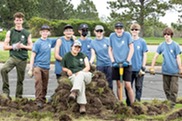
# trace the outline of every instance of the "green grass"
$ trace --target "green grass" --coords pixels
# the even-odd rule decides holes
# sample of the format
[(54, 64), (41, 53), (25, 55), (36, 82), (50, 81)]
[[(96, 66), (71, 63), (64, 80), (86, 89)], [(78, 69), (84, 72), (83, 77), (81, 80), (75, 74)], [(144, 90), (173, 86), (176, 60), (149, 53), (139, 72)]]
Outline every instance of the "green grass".
[[(145, 39), (147, 44), (150, 45), (158, 45), (165, 40), (164, 39), (163, 37), (146, 37), (143, 39)], [(172, 38), (172, 39), (181, 45), (182, 45), (182, 38)]]
[[(0, 53), (1, 57), (0, 58), (0, 62), (3, 63), (8, 59), (9, 55), (9, 51), (2, 51), (1, 49)], [(152, 61), (152, 59), (155, 53), (153, 52), (148, 52), (147, 57), (147, 65), (150, 65)], [(162, 56), (160, 55), (156, 62), (156, 65), (161, 65), (162, 61)], [(54, 52), (52, 52), (51, 55), (51, 63), (54, 63), (55, 59), (54, 56)], [(29, 56), (28, 63), (30, 59), (30, 55), (32, 55), (30, 53), (32, 52), (29, 52)]]

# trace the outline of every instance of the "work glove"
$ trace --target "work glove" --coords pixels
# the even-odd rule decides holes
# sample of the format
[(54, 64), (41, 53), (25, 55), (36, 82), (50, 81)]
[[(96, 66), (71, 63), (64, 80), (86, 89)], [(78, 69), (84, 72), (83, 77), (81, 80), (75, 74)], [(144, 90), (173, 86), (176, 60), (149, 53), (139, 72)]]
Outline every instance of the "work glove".
[(146, 68), (142, 66), (139, 72), (139, 76), (144, 76), (145, 74), (145, 72)]
[(31, 79), (33, 76), (33, 70), (31, 69), (30, 70), (29, 68), (28, 75)]
[(149, 71), (150, 74), (155, 75), (155, 69), (154, 68), (150, 68)]
[(116, 67), (114, 68), (119, 67), (118, 63), (114, 62), (112, 62), (112, 67)]
[(128, 61), (124, 61), (123, 63), (123, 67), (128, 67), (129, 66), (129, 62)]
[(17, 43), (12, 45), (13, 50), (19, 50), (20, 49), (19, 46), (20, 43)]

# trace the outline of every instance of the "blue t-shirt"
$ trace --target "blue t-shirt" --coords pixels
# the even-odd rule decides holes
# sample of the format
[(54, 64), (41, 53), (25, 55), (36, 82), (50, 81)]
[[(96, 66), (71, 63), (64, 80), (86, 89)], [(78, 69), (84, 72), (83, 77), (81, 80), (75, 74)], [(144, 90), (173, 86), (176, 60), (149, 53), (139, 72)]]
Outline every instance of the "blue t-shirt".
[(179, 70), (177, 62), (177, 55), (181, 54), (181, 52), (179, 44), (173, 41), (171, 44), (168, 44), (165, 42), (162, 43), (158, 46), (157, 51), (158, 54), (162, 54), (163, 58), (162, 71), (162, 73), (167, 74), (175, 74), (179, 72)]
[(139, 71), (141, 69), (143, 62), (143, 57), (144, 53), (148, 51), (147, 45), (144, 39), (140, 38), (138, 39), (133, 41), (134, 49), (134, 53), (131, 60), (132, 64), (132, 71)]
[(55, 45), (56, 41), (56, 39), (52, 39), (48, 38), (46, 40), (42, 40), (40, 37), (33, 45), (33, 47), (32, 51), (36, 53), (36, 55), (34, 61), (34, 67), (39, 67), (45, 69), (50, 69), (50, 65), (51, 53), (51, 47), (52, 49)]
[(90, 39), (92, 38), (86, 38), (85, 40), (81, 40), (80, 37), (78, 40), (80, 41), (82, 45), (81, 52), (85, 54), (88, 58), (90, 61), (91, 55), (91, 49), (90, 45), (92, 40)]
[(94, 49), (94, 50), (96, 54), (96, 60), (97, 58), (96, 65), (99, 66), (111, 66), (111, 62), (108, 52), (109, 44), (110, 46), (109, 39), (105, 38), (104, 38), (100, 40), (96, 39), (91, 42), (91, 48)]
[[(122, 36), (118, 37), (120, 36), (116, 36), (118, 35), (114, 32), (115, 33), (111, 33), (109, 38), (110, 40), (110, 45), (112, 49), (112, 51), (114, 58), (115, 62), (120, 63), (121, 61), (121, 63), (125, 61), (126, 61), (127, 58), (129, 53), (129, 46), (132, 42), (133, 44), (133, 41), (130, 33), (128, 32), (123, 32)], [(131, 62), (130, 63), (131, 65)]]
[[(61, 41), (61, 45), (59, 49), (59, 55), (62, 57), (71, 50), (71, 45), (73, 44), (73, 40), (72, 39), (70, 40), (66, 40), (63, 35), (61, 38), (60, 36)], [(55, 64), (55, 74), (61, 74), (62, 70), (61, 62), (60, 61), (56, 59)]]

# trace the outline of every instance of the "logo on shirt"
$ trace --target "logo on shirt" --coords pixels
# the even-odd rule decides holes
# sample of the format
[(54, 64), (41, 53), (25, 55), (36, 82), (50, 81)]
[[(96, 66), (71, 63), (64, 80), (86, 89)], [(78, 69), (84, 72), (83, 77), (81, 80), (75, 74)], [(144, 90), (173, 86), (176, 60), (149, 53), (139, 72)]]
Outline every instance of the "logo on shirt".
[(48, 48), (51, 48), (51, 44), (47, 45), (50, 47)]
[(171, 48), (170, 52), (173, 53), (173, 50)]
[(124, 40), (122, 40), (121, 44), (123, 45), (124, 44)]
[(140, 46), (137, 46), (138, 51), (140, 48)]
[(90, 45), (87, 45), (87, 48), (90, 48)]
[(84, 65), (83, 58), (80, 58), (80, 62), (81, 66), (83, 63)]
[(108, 46), (105, 44), (103, 44), (103, 47), (106, 48)]

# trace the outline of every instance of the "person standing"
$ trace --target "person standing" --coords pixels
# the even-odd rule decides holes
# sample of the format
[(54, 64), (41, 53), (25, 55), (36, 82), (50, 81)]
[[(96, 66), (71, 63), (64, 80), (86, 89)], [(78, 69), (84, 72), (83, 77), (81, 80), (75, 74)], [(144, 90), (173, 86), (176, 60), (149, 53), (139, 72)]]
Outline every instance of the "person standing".
[(149, 70), (151, 74), (155, 74), (155, 71), (154, 66), (157, 59), (160, 54), (164, 55), (163, 56), (162, 70), (163, 76), (163, 87), (166, 97), (170, 102), (171, 100), (171, 108), (173, 108), (175, 106), (178, 92), (178, 86), (179, 88), (178, 81), (178, 77), (174, 75), (177, 74), (182, 74), (181, 60), (180, 56), (181, 52), (179, 44), (175, 42), (172, 40), (173, 34), (174, 34), (172, 29), (170, 28), (166, 28), (163, 30), (163, 34), (165, 41), (163, 42), (159, 45), (155, 54), (152, 61), (151, 67)]
[(133, 45), (133, 41), (129, 32), (124, 31), (124, 26), (121, 22), (117, 22), (115, 25), (115, 32), (111, 33), (109, 37), (110, 41), (109, 51), (109, 55), (112, 63), (113, 68), (112, 69), (112, 79), (117, 81), (117, 91), (118, 99), (121, 100), (122, 100), (122, 83), (120, 79), (119, 66), (119, 65), (117, 64), (122, 63), (122, 67), (124, 68), (123, 76), (124, 84), (128, 94), (131, 104), (134, 102), (134, 95), (133, 90), (131, 86), (131, 78), (132, 72), (131, 59), (133, 55), (134, 50)]
[[(135, 81), (135, 100), (137, 101), (141, 101), (142, 92), (144, 76), (146, 67), (147, 55), (148, 50), (147, 45), (144, 39), (140, 37), (139, 38), (140, 28), (141, 28), (139, 24), (135, 23), (130, 26), (130, 31), (132, 36), (134, 48), (134, 53), (131, 60), (132, 64), (132, 79), (131, 84), (133, 88), (133, 84)], [(131, 105), (130, 104), (127, 93), (126, 92), (127, 100), (127, 105)]]
[(82, 44), (77, 40), (72, 44), (71, 49), (71, 51), (66, 54), (65, 55), (62, 60), (61, 63), (63, 67), (63, 71), (66, 72), (69, 77), (70, 80), (73, 85), (71, 92), (69, 96), (69, 100), (76, 100), (77, 102), (80, 106), (79, 112), (82, 114), (86, 113), (86, 108), (85, 106), (87, 102), (85, 93), (86, 87), (86, 85), (90, 83), (91, 82), (92, 74), (93, 73), (89, 72), (90, 68), (89, 62), (87, 56), (79, 51), (81, 51)]
[(65, 25), (64, 28), (64, 36), (61, 37), (57, 39), (56, 45), (55, 47), (55, 51), (54, 55), (56, 60), (55, 63), (55, 72), (57, 80), (59, 80), (61, 76), (62, 68), (61, 64), (62, 58), (65, 54), (71, 50), (71, 45), (72, 45), (75, 38), (74, 39), (73, 33), (74, 35), (73, 27), (74, 26), (72, 26), (68, 24), (69, 25)]
[(86, 24), (80, 24), (79, 29), (78, 27), (78, 31), (80, 34), (80, 38), (77, 39), (81, 42), (82, 46), (81, 52), (85, 54), (86, 56), (87, 54), (87, 56), (90, 61), (91, 55), (91, 49), (90, 45), (92, 40), (90, 40), (92, 39), (87, 37), (88, 33), (88, 25)]
[(40, 38), (34, 43), (31, 55), (30, 64), (30, 68), (28, 73), (31, 78), (34, 74), (35, 80), (35, 94), (36, 100), (35, 100), (38, 106), (42, 107), (43, 103), (47, 102), (46, 101), (47, 88), (48, 84), (49, 74), (50, 65), (51, 53), (51, 48), (55, 47), (56, 39), (49, 39), (48, 37), (50, 34), (50, 27), (47, 25), (43, 25), (40, 30), (40, 32), (41, 38)]
[(9, 58), (5, 63), (1, 69), (1, 73), (3, 84), (2, 89), (3, 93), (7, 95), (8, 98), (10, 98), (9, 81), (8, 73), (15, 67), (16, 67), (17, 73), (17, 82), (15, 98), (22, 98), (23, 92), (23, 83), (25, 75), (25, 71), (27, 63), (28, 54), (28, 50), (31, 50), (32, 48), (32, 44), (31, 35), (27, 30), (23, 28), (24, 18), (24, 14), (20, 12), (18, 12), (14, 14), (14, 21), (15, 27), (8, 31), (5, 38), (4, 44), (3, 46), (4, 50), (9, 50), (10, 57)]
[(96, 36), (96, 39), (91, 42), (91, 56), (90, 63), (93, 63), (95, 59), (95, 55), (96, 57), (96, 69), (104, 73), (106, 76), (110, 89), (113, 89), (112, 78), (112, 66), (111, 68), (112, 62), (111, 64), (110, 58), (108, 52), (109, 46), (110, 42), (109, 44), (109, 39), (105, 38), (104, 35), (104, 27), (101, 25), (97, 25), (95, 28), (94, 32)]

